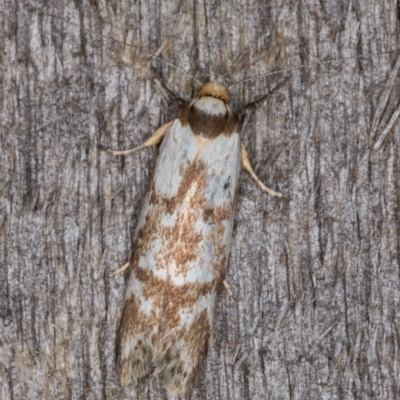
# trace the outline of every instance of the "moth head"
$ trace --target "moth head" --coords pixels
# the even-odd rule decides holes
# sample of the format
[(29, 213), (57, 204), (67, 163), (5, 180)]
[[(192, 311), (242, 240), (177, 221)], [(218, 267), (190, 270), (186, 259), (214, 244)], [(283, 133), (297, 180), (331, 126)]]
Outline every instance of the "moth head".
[(205, 84), (200, 91), (198, 97), (200, 98), (206, 96), (216, 98), (221, 100), (225, 103), (229, 103), (229, 98), (227, 90), (219, 83), (217, 82), (212, 82)]

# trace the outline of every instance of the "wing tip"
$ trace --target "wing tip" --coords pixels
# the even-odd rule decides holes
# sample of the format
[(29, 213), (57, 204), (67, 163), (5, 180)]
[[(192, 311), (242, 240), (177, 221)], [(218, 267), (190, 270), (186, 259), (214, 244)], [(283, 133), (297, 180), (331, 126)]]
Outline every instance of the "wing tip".
[(194, 387), (197, 386), (199, 378), (203, 375), (202, 370), (204, 369), (205, 361), (211, 341), (210, 339), (204, 345), (201, 352), (192, 358), (190, 356), (190, 346), (185, 358), (184, 352), (180, 346), (183, 344), (172, 340), (164, 343), (163, 347), (159, 349), (154, 355), (152, 363), (156, 366), (155, 373), (160, 376), (168, 397), (178, 397), (182, 399), (188, 399)]
[(198, 380), (202, 373), (208, 349), (211, 343), (211, 338), (204, 344), (203, 351), (193, 359), (187, 359), (181, 353), (179, 343), (174, 340), (164, 341), (163, 345), (155, 346), (143, 344), (139, 345), (137, 340), (134, 344), (124, 341), (118, 343), (117, 363), (117, 372), (120, 384), (124, 387), (132, 383), (136, 385), (141, 378), (149, 374), (155, 366), (154, 374), (159, 375), (167, 394), (168, 398), (177, 397), (187, 400), (190, 396), (194, 387), (197, 386)]
[(130, 341), (128, 340), (120, 340), (117, 345), (117, 372), (121, 385), (125, 386), (131, 383), (137, 384), (138, 380), (149, 373), (151, 369), (153, 350), (151, 345), (141, 340)]

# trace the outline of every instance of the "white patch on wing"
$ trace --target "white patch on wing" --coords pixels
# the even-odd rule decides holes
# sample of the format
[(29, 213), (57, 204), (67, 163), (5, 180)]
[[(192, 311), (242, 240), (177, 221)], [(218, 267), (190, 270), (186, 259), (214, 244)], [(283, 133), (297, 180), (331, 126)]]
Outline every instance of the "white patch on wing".
[(161, 222), (163, 226), (168, 227), (172, 227), (175, 225), (176, 221), (176, 216), (177, 212), (175, 210), (174, 214), (165, 214), (162, 218)]
[(179, 119), (176, 119), (169, 130), (166, 134), (160, 148), (160, 153), (157, 162), (154, 174), (154, 180), (156, 193), (160, 195), (164, 195), (168, 198), (172, 198), (177, 194), (182, 178), (181, 169), (186, 163), (194, 160), (197, 154), (198, 146), (189, 127), (183, 127)]

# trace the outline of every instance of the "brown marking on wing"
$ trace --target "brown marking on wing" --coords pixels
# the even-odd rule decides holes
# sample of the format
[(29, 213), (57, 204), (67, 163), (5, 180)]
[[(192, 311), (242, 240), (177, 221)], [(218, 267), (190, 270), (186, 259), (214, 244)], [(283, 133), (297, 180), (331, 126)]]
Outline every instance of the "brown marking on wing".
[[(168, 292), (167, 301), (165, 305), (165, 316), (163, 319), (163, 324), (160, 331), (168, 337), (168, 330), (175, 329), (180, 323), (180, 316), (179, 314), (182, 309), (189, 311), (193, 311), (196, 304), (200, 298), (206, 296), (214, 290), (217, 284), (216, 280), (214, 280), (209, 283), (190, 283), (179, 286), (168, 285)], [(177, 332), (177, 338), (184, 338), (184, 332)]]
[[(146, 217), (146, 223), (138, 232), (133, 244), (134, 250), (131, 260), (131, 269), (139, 265), (141, 255), (151, 250), (156, 240), (162, 238), (163, 246), (157, 257), (156, 269), (167, 268), (173, 261), (182, 274), (187, 273), (189, 262), (195, 260), (198, 255), (198, 248), (202, 241), (202, 234), (195, 231), (194, 226), (206, 203), (204, 192), (206, 184), (205, 165), (199, 161), (189, 166), (185, 172), (176, 196), (170, 199), (156, 194), (153, 182), (151, 192), (149, 203), (152, 210)], [(168, 214), (172, 215), (176, 212), (176, 218), (174, 226), (169, 227), (163, 226), (161, 222), (163, 217)], [(162, 288), (155, 286), (150, 291), (156, 293)]]
[[(205, 188), (207, 184), (205, 171), (206, 167), (202, 161), (194, 161), (186, 170), (176, 195), (171, 199), (154, 195), (155, 191), (153, 188), (150, 205), (153, 209), (152, 218), (147, 221), (143, 228), (139, 231), (134, 244), (135, 252), (132, 258), (131, 266), (138, 265), (141, 254), (150, 250), (152, 245), (156, 239), (162, 238), (163, 246), (156, 258), (156, 269), (166, 269), (171, 265), (176, 265), (176, 273), (182, 274), (183, 279), (191, 268), (190, 262), (195, 261), (201, 252), (201, 248), (204, 239), (203, 234), (195, 230), (195, 223), (200, 219), (215, 226), (214, 230), (207, 234), (207, 240), (214, 244), (214, 252), (215, 256), (212, 262), (212, 269), (214, 277), (213, 281), (207, 284), (191, 284), (174, 287), (170, 285), (164, 287), (168, 292), (167, 315), (164, 319), (171, 321), (178, 319), (179, 307), (188, 306), (195, 303), (199, 296), (209, 292), (221, 283), (224, 277), (227, 258), (226, 253), (226, 244), (223, 240), (225, 229), (225, 223), (233, 219), (234, 205), (230, 204), (209, 208), (205, 196)], [(169, 227), (161, 226), (160, 220), (167, 214), (175, 215), (175, 225)], [(164, 289), (155, 283), (146, 288), (146, 293), (150, 298)]]

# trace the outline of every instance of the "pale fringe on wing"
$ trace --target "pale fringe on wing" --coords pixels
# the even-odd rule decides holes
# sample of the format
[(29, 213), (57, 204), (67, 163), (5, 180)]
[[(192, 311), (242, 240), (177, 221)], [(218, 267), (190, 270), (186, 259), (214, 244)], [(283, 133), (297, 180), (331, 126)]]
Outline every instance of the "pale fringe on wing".
[[(152, 362), (154, 351), (155, 338), (151, 341), (148, 334), (142, 334), (138, 337), (137, 335), (135, 338), (131, 336), (124, 340), (119, 351), (120, 356), (118, 360), (118, 366), (121, 386), (125, 386), (131, 383), (136, 384), (138, 380), (149, 373), (152, 367)], [(157, 336), (153, 335), (153, 339)]]

